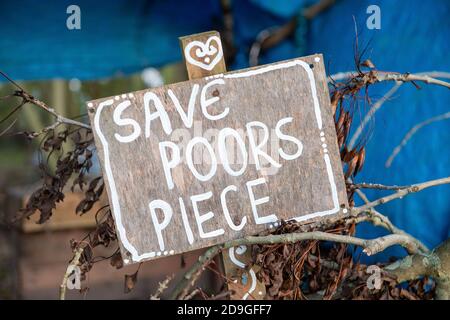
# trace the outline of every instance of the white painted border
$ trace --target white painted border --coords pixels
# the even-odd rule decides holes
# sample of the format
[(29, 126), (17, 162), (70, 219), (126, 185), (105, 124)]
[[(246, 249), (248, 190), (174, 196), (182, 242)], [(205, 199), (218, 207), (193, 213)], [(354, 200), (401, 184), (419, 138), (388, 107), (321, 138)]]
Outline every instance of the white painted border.
[[(104, 163), (103, 167), (107, 177), (109, 189), (109, 193), (112, 204), (112, 210), (120, 239), (125, 249), (131, 253), (131, 258), (135, 263), (147, 258), (152, 258), (158, 255), (160, 256), (162, 252), (150, 252), (139, 254), (136, 249), (129, 241), (126, 235), (126, 231), (123, 225), (120, 205), (114, 178), (111, 168), (110, 161), (109, 144), (100, 129), (100, 116), (104, 107), (112, 105), (115, 99), (109, 99), (99, 104), (94, 117), (94, 129), (98, 136), (103, 148), (104, 158)], [(232, 78), (238, 78), (249, 77), (266, 73), (271, 71), (289, 68), (296, 66), (301, 66), (306, 72), (310, 82), (316, 119), (319, 130), (322, 130), (322, 121), (321, 112), (316, 89), (314, 74), (308, 64), (301, 60), (298, 59), (290, 61), (266, 66), (256, 69), (235, 72), (227, 74), (216, 75), (216, 77)], [(335, 213), (340, 210), (336, 184), (334, 178), (329, 156), (325, 151), (324, 159), (331, 188), (333, 204), (333, 208), (323, 211), (295, 217), (289, 220), (305, 221), (310, 219)], [(170, 254), (174, 254), (174, 250), (170, 250)]]

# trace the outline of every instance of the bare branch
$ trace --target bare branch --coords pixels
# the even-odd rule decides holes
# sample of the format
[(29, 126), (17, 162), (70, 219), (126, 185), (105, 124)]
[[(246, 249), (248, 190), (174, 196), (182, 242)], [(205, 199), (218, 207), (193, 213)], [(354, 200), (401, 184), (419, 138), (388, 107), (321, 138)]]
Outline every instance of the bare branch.
[[(387, 216), (379, 212), (373, 208), (370, 208), (368, 211), (360, 213), (354, 220), (348, 218), (348, 223), (352, 222), (359, 223), (365, 221), (369, 222), (376, 226), (382, 227), (394, 234), (398, 234), (403, 235), (409, 237), (411, 242), (415, 242), (420, 251), (424, 253), (429, 252), (428, 246), (426, 246), (419, 240), (403, 230), (395, 226), (390, 220)], [(371, 202), (361, 190), (357, 189), (355, 190), (358, 195), (366, 204)]]
[(352, 183), (351, 188), (356, 189), (371, 189), (390, 190), (400, 190), (409, 188), (411, 186), (395, 186), (397, 185), (390, 186), (381, 184), (369, 183), (356, 183), (358, 184), (353, 184)]
[(18, 88), (19, 90), (24, 91), (24, 89), (17, 83), (13, 80), (4, 72), (0, 70), (0, 74), (5, 78), (12, 84)]
[(0, 133), (0, 137), (4, 135), (7, 132), (14, 126), (18, 119), (17, 118), (15, 119), (9, 124), (7, 128), (6, 128), (1, 132)]
[(406, 82), (411, 82), (418, 81), (423, 82), (427, 84), (432, 84), (442, 86), (450, 89), (450, 83), (445, 81), (434, 78), (428, 75), (423, 73), (419, 74), (399, 73), (387, 72), (379, 71), (375, 71), (376, 81), (379, 82), (385, 81)]
[(385, 164), (385, 167), (388, 168), (390, 167), (392, 163), (395, 158), (400, 152), (404, 146), (405, 146), (415, 133), (425, 126), (426, 126), (435, 122), (441, 121), (443, 120), (450, 119), (450, 112), (446, 112), (446, 113), (433, 117), (417, 124), (409, 130), (402, 140), (399, 145), (396, 146), (391, 154), (388, 158)]
[(200, 293), (200, 289), (199, 288), (195, 288), (195, 289), (186, 296), (185, 296), (184, 300), (192, 300), (196, 295)]
[[(408, 75), (412, 75), (422, 77), (425, 79), (428, 78), (443, 78), (450, 79), (450, 72), (436, 71), (427, 71), (425, 72), (421, 72), (412, 74), (408, 73), (403, 74), (404, 76)], [(356, 71), (348, 71), (346, 72), (341, 72), (328, 76), (328, 82), (347, 80), (356, 77), (360, 74)], [(384, 81), (381, 78), (380, 79), (380, 81)], [(445, 86), (449, 85), (448, 84), (447, 82)], [(396, 74), (400, 74), (398, 73), (393, 73)], [(440, 80), (437, 81), (440, 82)]]
[(229, 297), (233, 294), (233, 292), (235, 291), (229, 290), (222, 292), (212, 296), (208, 299), (206, 300), (222, 300)]
[(412, 185), (410, 187), (402, 189), (392, 194), (378, 199), (365, 204), (365, 205), (358, 207), (352, 209), (352, 214), (357, 215), (369, 209), (396, 199), (401, 198), (410, 194), (418, 192), (431, 187), (450, 183), (450, 177), (438, 179)]
[(345, 235), (334, 234), (320, 231), (311, 231), (313, 232), (299, 233), (289, 233), (277, 235), (257, 236), (250, 236), (240, 239), (230, 241), (225, 244), (224, 248), (234, 247), (241, 245), (264, 244), (289, 243), (293, 243), (306, 240), (312, 240), (329, 241), (350, 244), (360, 246), (364, 248), (364, 252), (368, 255), (373, 255), (380, 252), (393, 245), (400, 245), (406, 248), (409, 252), (416, 253), (418, 248), (415, 243), (411, 243), (408, 237), (401, 235), (389, 235), (382, 237), (368, 240)]
[(160, 300), (161, 294), (167, 289), (170, 282), (174, 277), (174, 274), (167, 276), (165, 280), (161, 282), (159, 282), (157, 291), (152, 295), (150, 296), (150, 300)]

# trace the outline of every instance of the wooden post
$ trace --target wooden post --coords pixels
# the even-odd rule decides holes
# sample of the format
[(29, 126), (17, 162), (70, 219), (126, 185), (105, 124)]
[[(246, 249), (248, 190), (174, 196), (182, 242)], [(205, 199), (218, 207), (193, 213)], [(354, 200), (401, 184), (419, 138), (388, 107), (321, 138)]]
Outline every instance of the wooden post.
[[(217, 31), (209, 31), (202, 33), (180, 37), (180, 42), (189, 80), (196, 79), (219, 74), (226, 72), (226, 65), (224, 57), (220, 35)], [(265, 295), (265, 286), (256, 279), (256, 270), (253, 268), (246, 270), (246, 265), (251, 262), (251, 249), (244, 246), (236, 248), (231, 248), (223, 252), (222, 258), (229, 289), (235, 293), (231, 295), (231, 300), (262, 299)]]

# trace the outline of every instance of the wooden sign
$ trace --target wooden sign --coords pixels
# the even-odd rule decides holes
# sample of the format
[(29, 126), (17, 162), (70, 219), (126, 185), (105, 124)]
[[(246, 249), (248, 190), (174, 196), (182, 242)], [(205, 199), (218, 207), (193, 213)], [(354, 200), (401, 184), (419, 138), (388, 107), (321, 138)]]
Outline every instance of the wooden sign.
[[(151, 89), (90, 101), (88, 107), (93, 130), (125, 263), (129, 264), (210, 246), (277, 227), (282, 220), (311, 221), (346, 212), (347, 200), (321, 54), (217, 75)], [(206, 58), (202, 63), (209, 69), (215, 62), (214, 39), (195, 44), (187, 53)]]

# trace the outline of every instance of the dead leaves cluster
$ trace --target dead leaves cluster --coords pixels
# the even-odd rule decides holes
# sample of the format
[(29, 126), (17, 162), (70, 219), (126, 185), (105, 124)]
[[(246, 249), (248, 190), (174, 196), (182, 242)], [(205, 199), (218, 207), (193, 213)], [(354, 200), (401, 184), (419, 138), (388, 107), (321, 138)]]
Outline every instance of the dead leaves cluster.
[[(266, 287), (266, 299), (321, 299), (330, 300), (334, 299), (353, 300), (405, 300), (432, 299), (434, 295), (434, 282), (428, 278), (412, 281), (401, 286), (392, 275), (383, 271), (383, 264), (375, 265), (380, 270), (378, 286), (373, 284), (373, 273), (367, 270), (368, 266), (360, 263), (354, 259), (351, 248), (347, 245), (338, 243), (323, 243), (313, 240), (291, 244), (253, 245), (253, 262), (261, 268), (257, 274), (258, 279), (263, 282)], [(337, 225), (326, 232), (341, 234), (354, 234), (354, 226), (349, 227)], [(295, 232), (299, 230), (298, 226), (294, 223), (285, 223), (275, 232), (278, 234)]]
[[(319, 241), (313, 240), (290, 244), (258, 245), (253, 245), (253, 254), (254, 262), (261, 267), (257, 277), (266, 285), (267, 290), (266, 299), (307, 299), (307, 296), (323, 290), (322, 297), (326, 299), (331, 299), (337, 291), (338, 286), (346, 275), (348, 270), (353, 264), (351, 257), (347, 252), (347, 246), (342, 244), (330, 244), (327, 248), (321, 247)], [(296, 232), (300, 231), (299, 226), (295, 223), (289, 222), (284, 224), (275, 232), (279, 234)], [(349, 231), (342, 226), (338, 226), (333, 229), (327, 230), (328, 232), (344, 234)]]
[[(24, 208), (19, 211), (17, 219), (27, 218), (39, 211), (39, 218), (38, 223), (43, 223), (51, 217), (53, 209), (55, 209), (57, 203), (64, 200), (64, 194), (66, 186), (71, 183), (72, 192), (77, 185), (82, 191), (87, 182), (86, 176), (92, 166), (92, 158), (93, 154), (91, 149), (93, 141), (92, 135), (90, 131), (82, 129), (78, 129), (72, 132), (67, 128), (61, 131), (50, 130), (42, 141), (41, 148), (47, 154), (46, 161), (41, 161), (40, 168), (42, 176), (42, 186), (32, 193)], [(86, 213), (100, 197), (103, 191), (103, 182), (101, 177), (92, 180), (85, 194), (86, 198), (77, 206), (77, 212)], [(56, 155), (56, 163), (53, 171), (48, 163), (52, 155)], [(69, 140), (73, 147), (70, 151), (64, 152), (63, 147)]]

